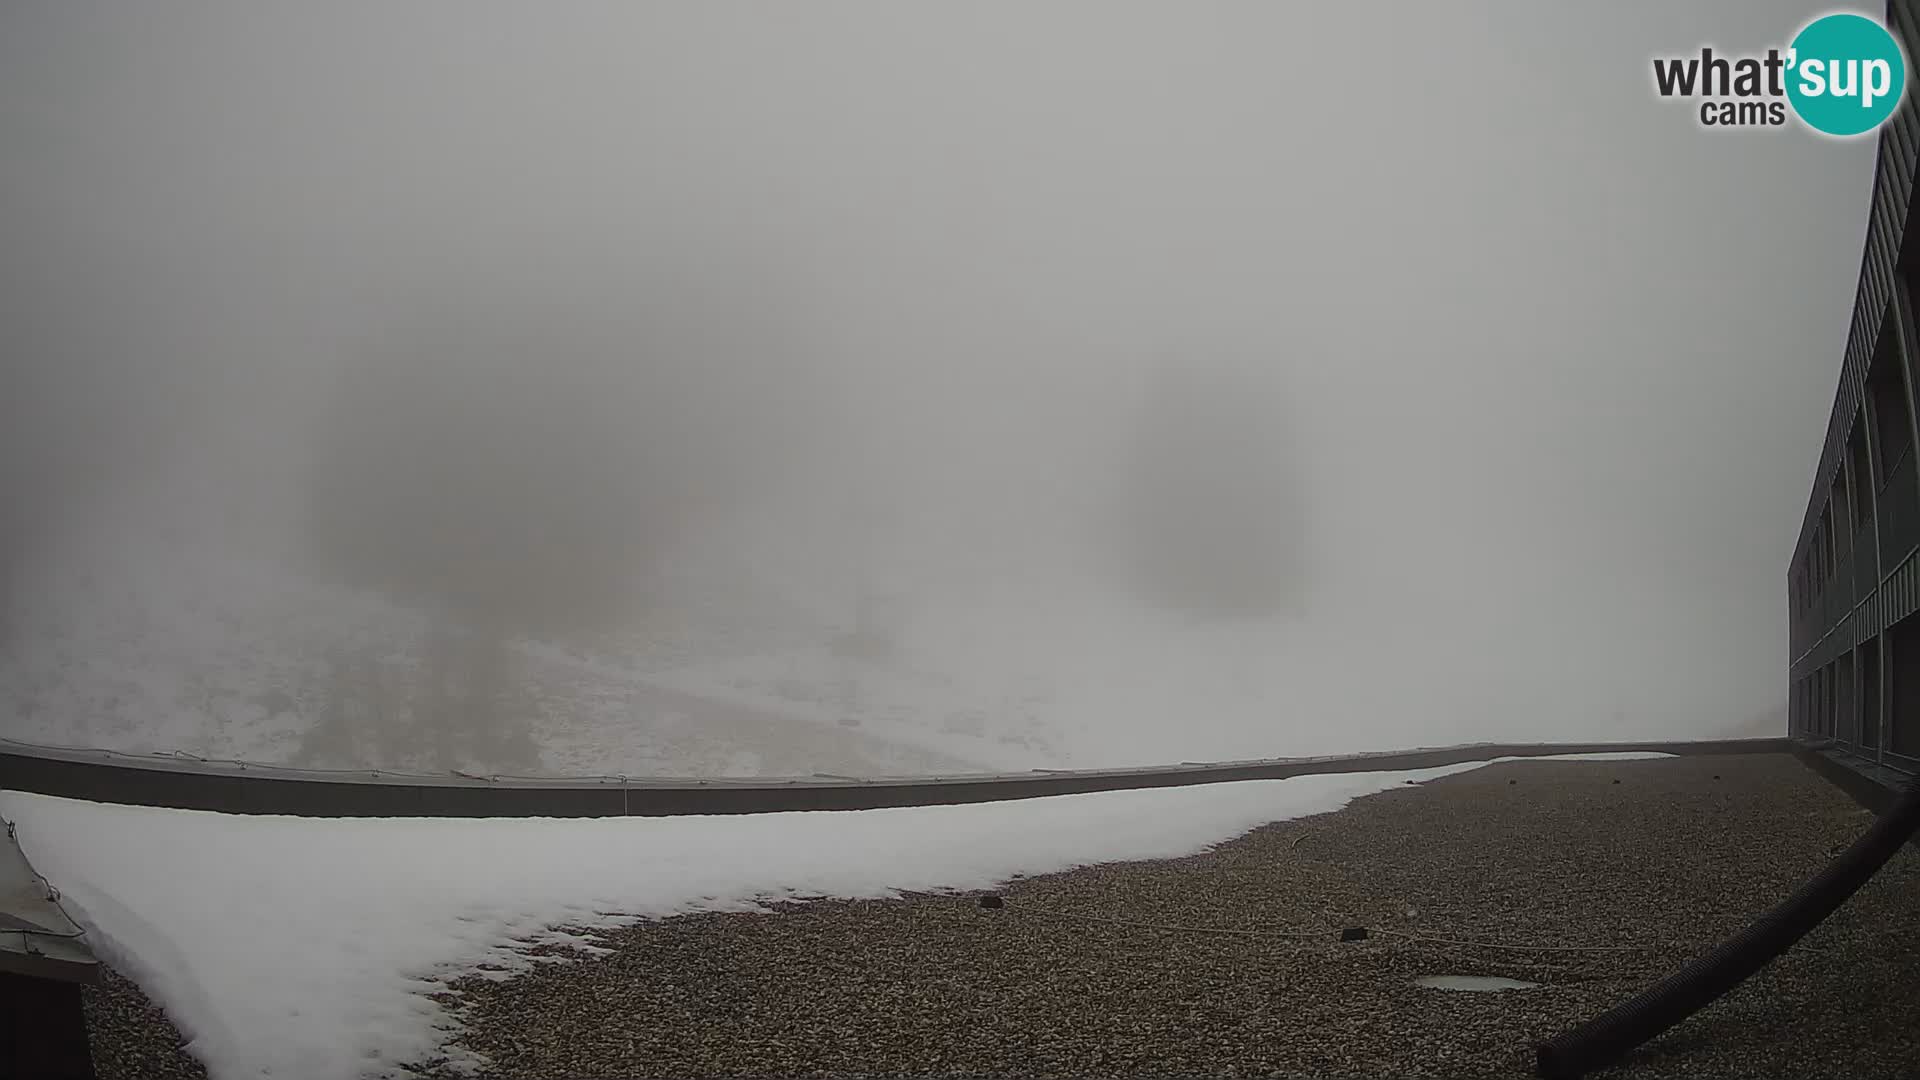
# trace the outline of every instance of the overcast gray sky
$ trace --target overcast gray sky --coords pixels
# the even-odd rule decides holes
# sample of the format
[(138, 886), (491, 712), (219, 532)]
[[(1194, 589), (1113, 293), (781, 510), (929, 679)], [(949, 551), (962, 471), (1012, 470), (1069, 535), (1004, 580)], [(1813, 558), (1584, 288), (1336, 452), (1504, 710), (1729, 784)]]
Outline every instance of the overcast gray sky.
[(433, 328), (433, 311), (485, 311), (501, 325), (549, 318), (599, 345), (521, 351), (568, 379), (630, 342), (647, 374), (578, 385), (626, 387), (655, 442), (582, 444), (733, 463), (689, 483), (729, 494), (699, 528), (755, 528), (754, 544), (795, 548), (798, 578), (837, 560), (882, 563), (962, 609), (988, 580), (1029, 582), (991, 610), (1003, 640), (1073, 652), (1104, 625), (1091, 602), (1077, 627), (1038, 595), (1092, 590), (1103, 493), (1122, 480), (1115, 450), (1156, 369), (1223, 366), (1264, 379), (1299, 457), (1312, 613), (1353, 660), (1346, 683), (1390, 686), (1392, 708), (1445, 699), (1453, 733), (1483, 706), (1504, 730), (1601, 736), (1597, 719), (1626, 709), (1641, 730), (1710, 731), (1784, 697), (1785, 574), (1845, 344), (1870, 188), (1874, 146), (1787, 130), (1713, 135), (1650, 90), (1651, 55), (1778, 45), (1822, 5), (1783, 3), (583, 3), (15, 3), (0, 10), (0, 284), (8, 326), (10, 544), (22, 551), (119, 491), (170, 491), (229, 530), (281, 528), (313, 512), (306, 482), (340, 369)]

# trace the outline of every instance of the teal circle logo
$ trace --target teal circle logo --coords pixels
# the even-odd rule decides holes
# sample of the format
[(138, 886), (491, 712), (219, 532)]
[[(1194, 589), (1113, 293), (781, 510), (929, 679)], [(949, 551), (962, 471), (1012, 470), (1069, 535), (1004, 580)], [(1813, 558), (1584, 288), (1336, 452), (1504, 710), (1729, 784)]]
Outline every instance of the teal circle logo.
[(1855, 136), (1876, 130), (1900, 104), (1905, 89), (1906, 63), (1901, 46), (1882, 24), (1859, 14), (1837, 13), (1818, 18), (1802, 29), (1789, 45), (1787, 97), (1801, 120), (1817, 131), (1834, 136)]

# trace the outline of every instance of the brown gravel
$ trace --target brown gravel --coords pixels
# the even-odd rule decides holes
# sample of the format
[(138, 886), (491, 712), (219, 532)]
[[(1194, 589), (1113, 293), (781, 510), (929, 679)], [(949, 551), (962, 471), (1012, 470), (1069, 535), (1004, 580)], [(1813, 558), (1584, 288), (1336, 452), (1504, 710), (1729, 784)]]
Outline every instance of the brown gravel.
[(103, 983), (81, 989), (92, 1057), (98, 1080), (206, 1080), (206, 1068), (184, 1049), (184, 1040), (159, 1007), (146, 997), (134, 983), (103, 965)]
[[(447, 999), (464, 1025), (455, 1041), (491, 1059), (490, 1078), (758, 1075), (1179, 1075), (1524, 1077), (1534, 1044), (1608, 1007), (1713, 945), (1794, 889), (1871, 821), (1838, 791), (1787, 754), (1646, 761), (1507, 763), (1359, 800), (1341, 812), (1270, 825), (1195, 858), (1096, 866), (1008, 883), (1000, 910), (954, 895), (793, 904), (774, 914), (693, 914), (600, 935), (613, 951), (502, 980), (462, 979)], [(1832, 919), (1747, 984), (1601, 1077), (1887, 1077), (1920, 1075), (1920, 853), (1909, 848)], [(89, 1020), (102, 1078), (202, 1076), (162, 1017), (124, 980), (88, 993)], [(1540, 990), (1477, 994), (1417, 989), (1409, 980), (1426, 973), (1497, 974), (1547, 984)], [(1532, 946), (1633, 945), (1635, 952), (1525, 951), (1414, 942), (1379, 930)], [(1320, 933), (1304, 939), (1150, 929), (1069, 916), (1242, 931)], [(1374, 927), (1369, 940), (1343, 944), (1330, 939), (1336, 926)]]
[[(974, 897), (918, 896), (887, 902), (821, 901), (769, 914), (692, 914), (603, 935), (613, 954), (539, 969), (504, 981), (462, 980), (450, 1000), (465, 1026), (457, 1041), (494, 1062), (490, 1077), (933, 1074), (1383, 1076), (1527, 1076), (1534, 1043), (1595, 1014), (1710, 947), (1793, 890), (1869, 824), (1868, 815), (1789, 755), (1503, 764), (1360, 800), (1338, 813), (1271, 825), (1195, 858), (1097, 866), (1010, 883), (1001, 910), (983, 909)], [(1920, 857), (1911, 848), (1827, 924), (1753, 980), (1608, 1076), (1912, 1076), (1920, 1068)], [(1070, 914), (1174, 926), (1283, 931), (1357, 926), (1533, 946), (1649, 946), (1632, 952), (1527, 951), (1441, 945), (1381, 935), (1353, 943), (1137, 928), (1064, 917)], [(1485, 995), (1418, 989), (1409, 980), (1424, 973), (1495, 974), (1547, 984), (1540, 990)]]

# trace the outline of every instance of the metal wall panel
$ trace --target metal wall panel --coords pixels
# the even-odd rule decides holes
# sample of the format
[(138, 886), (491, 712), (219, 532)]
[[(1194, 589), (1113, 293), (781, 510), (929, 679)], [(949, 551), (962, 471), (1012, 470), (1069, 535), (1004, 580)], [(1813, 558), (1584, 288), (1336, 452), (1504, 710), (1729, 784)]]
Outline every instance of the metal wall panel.
[[(1796, 549), (1796, 557), (1805, 550), (1825, 503), (1825, 495), (1843, 461), (1845, 436), (1860, 408), (1865, 375), (1893, 289), (1893, 280), (1913, 182), (1912, 165), (1894, 148), (1891, 124), (1880, 134), (1875, 176), (1875, 186), (1849, 338), (1843, 353), (1838, 390)], [(1912, 111), (1911, 105), (1902, 108), (1902, 116)]]
[(1879, 515), (1880, 564), (1884, 566), (1897, 566), (1920, 542), (1920, 501), (1912, 496), (1917, 481), (1916, 470), (1920, 468), (1916, 461), (1920, 453), (1909, 452), (1889, 477), (1886, 488), (1875, 510)]
[[(1920, 158), (1920, 111), (1909, 101), (1879, 133), (1872, 197), (1848, 338), (1842, 350), (1834, 401), (1788, 574), (1790, 727), (1800, 735), (1848, 730), (1850, 718), (1835, 715), (1842, 703), (1834, 700), (1835, 663), (1851, 663), (1854, 649), (1875, 648), (1886, 631), (1920, 609), (1920, 450), (1920, 438), (1915, 438), (1914, 376), (1920, 373), (1920, 358), (1916, 358), (1911, 303), (1901, 266), (1920, 262), (1920, 257), (1903, 251)], [(1850, 435), (1858, 424), (1866, 437), (1870, 474), (1853, 477), (1856, 489), (1871, 482), (1879, 466), (1879, 434), (1866, 424), (1867, 377), (1876, 356), (1889, 355), (1901, 368), (1914, 447), (1875, 493), (1870, 520), (1864, 525), (1837, 519), (1847, 508), (1832, 502), (1833, 487), (1847, 476)], [(1888, 5), (1888, 21), (1903, 41), (1920, 42), (1920, 0), (1896, 0)], [(1854, 725), (1850, 734), (1863, 753), (1877, 753), (1886, 764), (1920, 770), (1920, 760), (1874, 747), (1879, 740)], [(1819, 550), (1813, 540), (1830, 505), (1834, 511), (1832, 531), (1849, 540), (1830, 580), (1825, 573), (1825, 548), (1840, 538), (1821, 530)], [(1866, 714), (1868, 686), (1860, 685), (1848, 711)], [(1882, 716), (1883, 724), (1899, 723), (1898, 717)]]

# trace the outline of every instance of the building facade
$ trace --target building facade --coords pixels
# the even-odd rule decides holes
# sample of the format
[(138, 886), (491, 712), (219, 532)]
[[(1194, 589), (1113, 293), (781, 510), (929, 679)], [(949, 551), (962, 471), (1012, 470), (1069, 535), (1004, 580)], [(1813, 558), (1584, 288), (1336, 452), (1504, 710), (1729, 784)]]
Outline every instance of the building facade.
[[(1920, 115), (1909, 101), (1881, 129), (1866, 246), (1840, 381), (1809, 503), (1788, 573), (1790, 619), (1789, 726), (1795, 737), (1827, 742), (1865, 762), (1920, 775), (1920, 553), (1920, 466), (1916, 466), (1916, 376), (1920, 376), (1920, 241), (1909, 224), (1920, 152)], [(1915, 0), (1895, 0), (1889, 5), (1888, 24), (1903, 42), (1920, 42)]]

